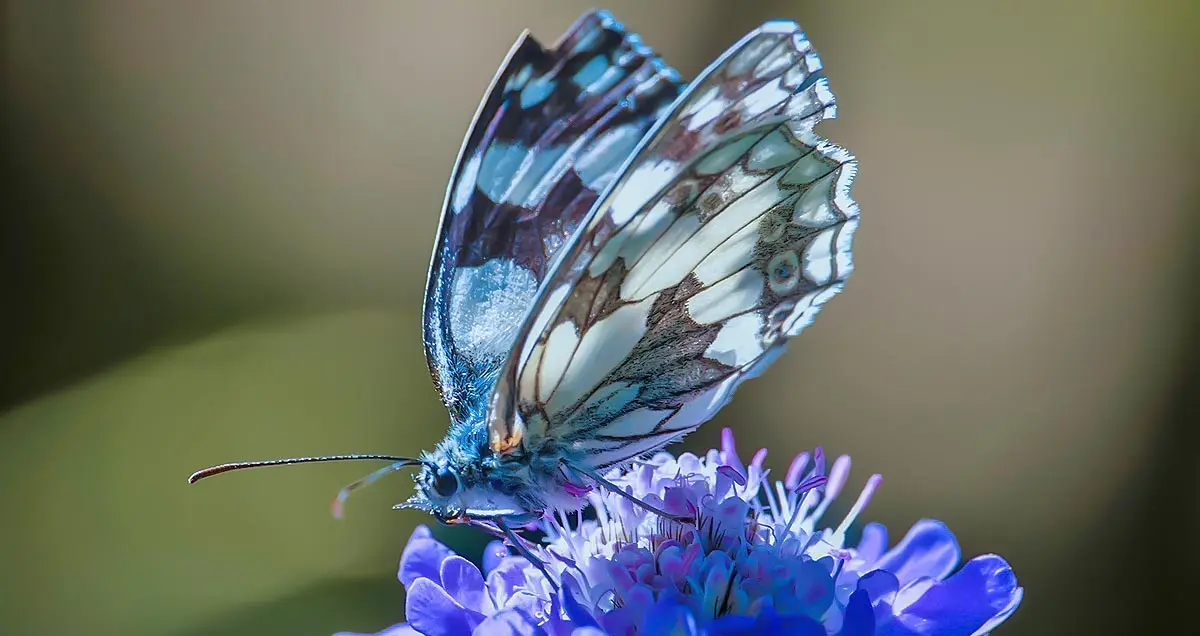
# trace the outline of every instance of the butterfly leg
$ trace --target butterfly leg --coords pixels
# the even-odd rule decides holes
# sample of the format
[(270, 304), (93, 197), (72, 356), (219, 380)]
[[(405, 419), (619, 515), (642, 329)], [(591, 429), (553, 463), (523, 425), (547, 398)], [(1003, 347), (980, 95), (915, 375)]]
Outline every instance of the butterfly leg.
[[(513, 543), (520, 542), (516, 547), (525, 549), (520, 551), (522, 556), (526, 556), (527, 551), (532, 553), (531, 542), (517, 534), (512, 530), (513, 526), (508, 526), (495, 521), (472, 520), (468, 524), (508, 543)], [(504, 531), (511, 530), (511, 534)]]
[(640, 500), (608, 480), (592, 469), (571, 464), (564, 460), (563, 463), (566, 467), (591, 479), (604, 488), (628, 500), (633, 504), (646, 511), (669, 520), (685, 524), (694, 524), (695, 520), (690, 517), (675, 515), (657, 507)]
[(539, 569), (556, 592), (558, 591), (558, 584), (555, 578), (551, 576), (544, 563), (541, 559), (534, 555), (532, 551), (526, 544), (525, 540), (515, 533), (513, 529), (505, 523), (502, 518), (497, 518), (496, 523), (498, 528), (522, 557), (525, 558), (533, 565)]
[(472, 521), (468, 524), (473, 527), (481, 530), (492, 536), (502, 540), (508, 540), (508, 537), (497, 526), (487, 522), (481, 521)]

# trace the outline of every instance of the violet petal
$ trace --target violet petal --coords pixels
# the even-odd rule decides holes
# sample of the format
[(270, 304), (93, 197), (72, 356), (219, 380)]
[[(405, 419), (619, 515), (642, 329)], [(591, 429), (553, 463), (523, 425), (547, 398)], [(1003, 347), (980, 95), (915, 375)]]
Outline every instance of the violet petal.
[(517, 557), (504, 558), (487, 576), (487, 587), (494, 596), (496, 605), (501, 608), (505, 607), (510, 597), (516, 593), (517, 588), (527, 585), (526, 568), (530, 567), (524, 559)]
[(410, 624), (416, 631), (425, 636), (460, 636), (470, 633), (484, 618), (482, 614), (468, 610), (457, 603), (444, 589), (428, 578), (418, 578), (407, 588), (406, 615)]
[(529, 592), (523, 590), (518, 591), (509, 598), (503, 608), (506, 610), (518, 610), (529, 616), (537, 617), (545, 614), (546, 604), (542, 599)]
[(859, 557), (868, 563), (874, 563), (884, 554), (887, 548), (887, 528), (880, 523), (870, 522), (863, 527), (860, 540), (856, 548)]
[(414, 530), (402, 554), (399, 567), (398, 578), (406, 588), (419, 578), (423, 577), (440, 584), (440, 567), (443, 560), (455, 553), (433, 537), (428, 527), (424, 525), (418, 525)]
[(698, 636), (702, 633), (694, 617), (686, 607), (670, 601), (655, 604), (645, 616), (644, 622), (640, 626), (639, 633), (657, 636)]
[(483, 613), (487, 613), (493, 610), (490, 598), (485, 589), (485, 583), (482, 575), (476, 566), (466, 559), (457, 555), (453, 555), (444, 560), (441, 566), (441, 573), (442, 586), (451, 597), (468, 610)]
[(489, 543), (485, 548), (483, 552), (482, 559), (483, 568), (482, 572), (486, 575), (496, 568), (504, 558), (511, 556), (510, 552), (503, 542), (497, 540)]
[(900, 542), (880, 558), (874, 567), (894, 573), (902, 587), (921, 577), (929, 577), (939, 581), (954, 570), (962, 555), (953, 533), (942, 522), (926, 519), (917, 522)]
[(704, 633), (714, 636), (763, 636), (767, 635), (808, 636), (826, 636), (826, 630), (821, 623), (812, 618), (800, 615), (780, 615), (772, 607), (768, 607), (756, 616), (722, 616), (711, 622)]
[(895, 603), (899, 585), (898, 581), (892, 573), (881, 570), (875, 570), (861, 577), (857, 584), (857, 590), (866, 591), (874, 608), (875, 625), (883, 625), (894, 619), (892, 607)]
[(488, 618), (478, 625), (470, 635), (474, 636), (546, 636), (546, 632), (537, 623), (534, 619), (520, 610), (511, 609), (502, 611)]
[(599, 624), (592, 615), (589, 610), (577, 601), (569, 588), (564, 585), (561, 592), (561, 599), (562, 605), (569, 619), (579, 626), (588, 626), (599, 627)]
[(868, 592), (862, 588), (851, 594), (843, 615), (843, 626), (838, 636), (872, 636), (875, 631), (875, 617)]
[(1003, 558), (995, 555), (984, 555), (967, 562), (959, 571), (943, 581), (934, 582), (921, 596), (909, 605), (898, 610), (897, 629), (889, 630), (889, 634), (903, 634), (901, 627), (922, 633), (969, 636), (988, 626), (993, 627), (1013, 612), (1020, 600), (1022, 591), (1010, 566)]
[(394, 625), (374, 634), (363, 634), (351, 632), (338, 632), (332, 636), (420, 636), (420, 634), (407, 623), (402, 623)]

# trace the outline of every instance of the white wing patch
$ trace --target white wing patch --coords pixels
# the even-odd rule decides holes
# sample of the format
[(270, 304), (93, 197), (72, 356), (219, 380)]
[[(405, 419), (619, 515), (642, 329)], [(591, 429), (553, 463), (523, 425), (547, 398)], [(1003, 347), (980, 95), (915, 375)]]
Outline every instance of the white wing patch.
[(672, 410), (659, 410), (647, 408), (643, 408), (625, 413), (593, 431), (593, 439), (597, 438), (610, 437), (624, 438), (638, 435), (648, 430), (653, 430), (676, 411)]
[(688, 314), (700, 324), (713, 324), (750, 310), (758, 305), (762, 297), (764, 285), (763, 275), (749, 268), (744, 268), (689, 298), (686, 302)]
[(610, 315), (592, 325), (569, 354), (571, 360), (556, 387), (547, 405), (548, 411), (557, 412), (571, 405), (594, 388), (597, 377), (604, 377), (629, 355), (646, 330), (646, 323), (653, 299), (649, 299), (640, 303), (622, 306)]
[(577, 334), (577, 327), (569, 322), (565, 322), (556, 326), (545, 343), (540, 367), (528, 367), (530, 376), (537, 374), (538, 400), (547, 401), (558, 386), (580, 341)]
[(854, 157), (813, 134), (813, 126), (836, 112), (817, 57), (793, 23), (769, 23), (737, 44), (686, 90), (674, 113), (653, 129), (600, 202), (589, 213), (554, 271), (526, 329), (520, 353), (512, 359), (515, 411), (526, 421), (545, 422), (544, 427), (530, 427), (525, 447), (568, 449), (572, 460), (600, 469), (648, 453), (690, 432), (723, 406), (741, 381), (758, 373), (777, 355), (786, 339), (801, 332), (852, 271), (851, 244), (859, 210), (849, 196)]
[(450, 311), (458, 318), (451, 326), (451, 332), (460, 350), (470, 357), (479, 359), (500, 358), (507, 354), (528, 308), (528, 298), (536, 292), (537, 282), (533, 274), (511, 261), (496, 259), (475, 267), (461, 267), (454, 272), (453, 292), (450, 296)]
[(763, 329), (763, 320), (757, 313), (744, 313), (725, 321), (715, 339), (704, 352), (705, 357), (729, 366), (739, 368), (746, 366), (763, 354), (764, 345), (759, 335)]

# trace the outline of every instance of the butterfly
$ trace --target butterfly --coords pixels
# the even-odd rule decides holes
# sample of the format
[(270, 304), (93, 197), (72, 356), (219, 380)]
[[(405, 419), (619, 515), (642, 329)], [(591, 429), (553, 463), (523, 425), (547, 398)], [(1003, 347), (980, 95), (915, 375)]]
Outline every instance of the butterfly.
[(694, 431), (727, 403), (739, 384), (764, 370), (842, 287), (852, 270), (851, 245), (859, 214), (849, 190), (857, 165), (851, 154), (814, 134), (817, 123), (835, 117), (835, 104), (816, 52), (795, 22), (771, 21), (744, 36), (689, 84), (606, 11), (587, 12), (549, 49), (524, 32), (501, 65), (468, 131), (449, 182), (429, 271), (423, 311), (425, 350), (430, 373), (452, 421), (444, 441), (415, 459), (388, 455), (338, 455), (223, 464), (193, 474), (190, 481), (240, 468), (325, 461), (380, 460), (390, 463), (342, 490), (335, 501), (335, 516), (350, 493), (397, 469), (417, 466), (415, 495), (395, 507), (425, 510), (445, 524), (471, 524), (520, 544), (514, 531), (552, 510), (581, 509), (591, 488), (607, 489), (650, 511), (668, 514), (620, 490), (603, 474), (646, 456)]

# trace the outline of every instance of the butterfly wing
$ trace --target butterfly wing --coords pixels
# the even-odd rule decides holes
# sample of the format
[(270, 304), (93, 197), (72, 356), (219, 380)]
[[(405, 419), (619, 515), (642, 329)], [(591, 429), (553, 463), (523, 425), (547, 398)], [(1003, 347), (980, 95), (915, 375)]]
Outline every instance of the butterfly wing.
[(723, 406), (739, 383), (764, 368), (840, 288), (852, 269), (850, 246), (859, 213), (848, 192), (856, 165), (850, 154), (814, 135), (813, 126), (834, 114), (833, 98), (820, 71), (820, 62), (797, 24), (768, 23), (736, 44), (689, 87), (671, 112), (649, 136), (593, 211), (549, 278), (495, 392), (488, 418), (491, 445), (499, 453), (515, 448), (558, 449), (580, 456), (591, 468), (605, 468), (656, 449), (696, 428)]
[(455, 423), (480, 415), (497, 373), (514, 344), (517, 332), (557, 251), (564, 244), (639, 141), (681, 91), (678, 76), (607, 12), (592, 12), (581, 17), (552, 49), (546, 50), (525, 33), (514, 46), (483, 101), (461, 149), (448, 189), (428, 278), (424, 311), (424, 339), (430, 372)]

